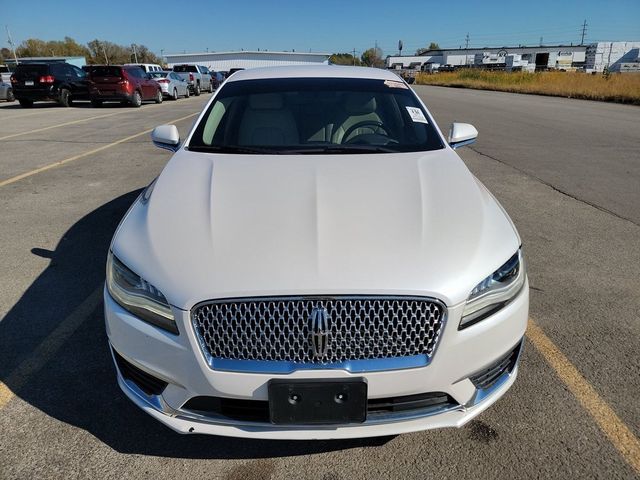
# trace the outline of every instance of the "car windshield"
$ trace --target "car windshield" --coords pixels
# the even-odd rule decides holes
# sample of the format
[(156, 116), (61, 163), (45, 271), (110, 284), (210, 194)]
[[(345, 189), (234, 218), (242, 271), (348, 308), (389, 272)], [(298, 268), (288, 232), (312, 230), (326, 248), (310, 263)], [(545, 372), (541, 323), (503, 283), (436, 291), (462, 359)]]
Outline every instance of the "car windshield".
[(178, 65), (174, 66), (173, 70), (176, 72), (180, 73), (191, 72), (196, 72), (198, 71), (195, 65)]
[(285, 78), (231, 81), (224, 85), (196, 128), (188, 149), (202, 152), (274, 154), (378, 153), (422, 151), (444, 148), (431, 118), (406, 84), (398, 80), (357, 79), (349, 78)]
[(16, 74), (30, 74), (43, 75), (47, 73), (49, 66), (44, 64), (19, 64), (16, 70)]
[(96, 66), (91, 68), (91, 75), (97, 77), (119, 77), (122, 75), (122, 71), (121, 67), (115, 66)]
[(168, 73), (169, 72), (163, 72), (153, 71), (148, 74), (153, 78), (162, 78), (167, 77)]

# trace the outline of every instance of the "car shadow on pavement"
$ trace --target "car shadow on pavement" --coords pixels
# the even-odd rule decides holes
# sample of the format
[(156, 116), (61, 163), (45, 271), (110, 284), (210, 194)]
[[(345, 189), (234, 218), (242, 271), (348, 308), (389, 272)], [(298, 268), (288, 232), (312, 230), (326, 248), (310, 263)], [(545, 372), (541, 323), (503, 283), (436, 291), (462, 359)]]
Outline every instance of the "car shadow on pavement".
[[(134, 406), (119, 389), (107, 343), (101, 302), (82, 318), (77, 329), (57, 348), (44, 349), (45, 364), (26, 376), (15, 375), (16, 371), (29, 371), (22, 367), (43, 349), (40, 345), (56, 345), (51, 340), (60, 332), (59, 325), (82, 309), (83, 302), (103, 286), (106, 254), (113, 234), (121, 218), (139, 194), (138, 189), (101, 206), (78, 221), (63, 235), (54, 251), (45, 250), (36, 245), (30, 246), (32, 254), (50, 259), (49, 265), (25, 292), (0, 323), (0, 378), (15, 395), (53, 419), (85, 430), (118, 452), (181, 458), (232, 459), (259, 458), (302, 455), (353, 448), (382, 446), (389, 441), (390, 437), (341, 441), (268, 441), (239, 439), (200, 435), (180, 435), (167, 428)], [(24, 429), (55, 429), (55, 421), (53, 426), (41, 415), (30, 415)]]

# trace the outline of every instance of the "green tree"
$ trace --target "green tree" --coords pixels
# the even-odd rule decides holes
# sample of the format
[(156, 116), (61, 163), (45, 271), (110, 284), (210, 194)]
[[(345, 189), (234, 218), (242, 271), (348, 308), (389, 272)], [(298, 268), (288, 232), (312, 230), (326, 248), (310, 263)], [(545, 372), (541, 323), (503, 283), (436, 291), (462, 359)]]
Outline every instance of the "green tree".
[(69, 37), (66, 37), (61, 41), (54, 40), (50, 41), (44, 41), (40, 39), (31, 38), (24, 41), (20, 44), (16, 50), (16, 54), (20, 57), (56, 56), (81, 56), (86, 57), (89, 52), (86, 46), (79, 44), (73, 39)]
[(150, 51), (146, 46), (142, 45), (136, 45), (136, 52), (137, 58), (139, 63), (149, 63), (160, 64), (162, 63), (161, 59)]
[(16, 49), (16, 53), (18, 57), (28, 57), (47, 56), (51, 56), (51, 52), (46, 51), (47, 44), (44, 40), (30, 38), (22, 42)]
[(358, 66), (362, 65), (361, 60), (355, 57), (350, 53), (335, 53), (329, 58), (330, 64), (345, 65), (354, 65)]
[(421, 55), (431, 50), (439, 50), (440, 48), (439, 44), (435, 42), (431, 42), (429, 46), (430, 47), (425, 47), (417, 49), (415, 54), (417, 55)]
[(361, 59), (362, 63), (367, 66), (372, 67), (377, 67), (379, 68), (384, 67), (384, 61), (382, 58), (383, 51), (379, 48), (371, 48), (362, 53)]
[(88, 63), (93, 64), (115, 64), (130, 63), (130, 50), (111, 42), (95, 39), (87, 43), (90, 54), (90, 58), (88, 59)]
[(13, 58), (13, 56), (12, 51), (5, 47), (0, 48), (0, 63), (4, 63), (7, 59)]
[[(62, 40), (45, 41), (32, 38), (23, 41), (16, 50), (18, 57), (59, 56), (84, 56), (88, 64), (121, 64), (134, 62), (134, 58), (132, 46), (123, 46), (110, 42), (96, 39), (89, 42), (86, 46), (78, 43), (70, 37), (66, 37)], [(136, 52), (139, 63), (161, 63), (160, 58), (153, 53), (144, 45), (136, 45)], [(1, 54), (3, 58), (10, 58), (11, 52), (7, 50), (10, 55), (5, 55), (4, 50)]]

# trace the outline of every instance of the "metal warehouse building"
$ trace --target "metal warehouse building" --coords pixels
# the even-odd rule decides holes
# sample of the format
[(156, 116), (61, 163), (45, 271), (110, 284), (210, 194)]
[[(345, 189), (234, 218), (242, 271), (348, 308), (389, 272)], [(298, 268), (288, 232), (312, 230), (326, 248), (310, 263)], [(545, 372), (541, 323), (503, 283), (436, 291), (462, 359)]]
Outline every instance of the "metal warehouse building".
[(556, 45), (557, 46), (515, 47), (494, 47), (459, 49), (450, 49), (430, 50), (419, 56), (405, 57), (387, 57), (387, 68), (419, 68), (426, 63), (457, 66), (465, 65), (474, 66), (497, 64), (505, 64), (508, 55), (517, 55), (533, 64), (547, 68), (583, 67), (586, 60), (587, 45), (576, 46)]
[(186, 63), (203, 65), (214, 71), (228, 71), (232, 68), (249, 68), (273, 66), (318, 64), (327, 64), (331, 54), (322, 53), (285, 52), (265, 51), (237, 51), (233, 52), (225, 52), (170, 54), (164, 56), (170, 68), (174, 65)]
[(587, 45), (524, 46), (512, 47), (494, 47), (459, 49), (446, 49), (430, 50), (419, 56), (391, 56), (387, 58), (386, 63), (387, 68), (398, 69), (421, 69), (424, 65), (479, 66), (503, 65), (507, 63), (509, 57), (526, 62), (538, 69), (574, 69), (583, 68), (589, 71), (602, 71), (606, 67), (613, 71), (632, 71), (634, 63), (640, 63), (640, 42), (600, 42)]

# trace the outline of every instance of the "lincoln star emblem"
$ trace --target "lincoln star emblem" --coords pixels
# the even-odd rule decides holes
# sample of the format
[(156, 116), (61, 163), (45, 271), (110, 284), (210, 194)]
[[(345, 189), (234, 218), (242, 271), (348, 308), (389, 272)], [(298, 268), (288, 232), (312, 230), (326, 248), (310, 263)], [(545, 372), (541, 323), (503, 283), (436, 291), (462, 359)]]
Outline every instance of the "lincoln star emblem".
[(309, 319), (310, 325), (310, 341), (312, 349), (312, 354), (315, 359), (321, 359), (327, 355), (329, 344), (329, 316), (326, 308), (320, 305), (313, 308)]

